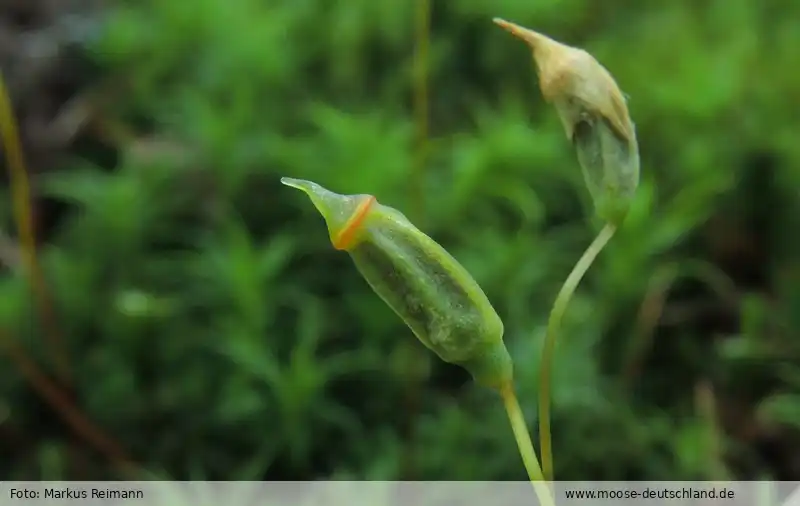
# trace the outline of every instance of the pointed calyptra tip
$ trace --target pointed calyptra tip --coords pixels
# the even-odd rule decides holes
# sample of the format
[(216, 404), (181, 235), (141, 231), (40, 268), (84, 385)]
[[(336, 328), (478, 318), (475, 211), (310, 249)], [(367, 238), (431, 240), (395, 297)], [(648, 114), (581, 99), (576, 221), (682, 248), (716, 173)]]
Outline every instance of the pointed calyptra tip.
[(343, 195), (332, 192), (313, 182), (294, 178), (282, 177), (281, 181), (284, 185), (295, 188), (307, 194), (316, 208), (325, 219), (331, 241), (334, 247), (339, 250), (348, 250), (357, 243), (363, 221), (375, 201), (375, 197), (368, 195)]
[(539, 76), (540, 86), (545, 100), (549, 102), (556, 100), (558, 96), (568, 84), (572, 63), (575, 59), (581, 55), (582, 51), (557, 41), (545, 35), (500, 18), (494, 18), (493, 22), (524, 42), (531, 48)]
[(280, 181), (285, 185), (299, 190), (306, 194), (311, 199), (313, 204), (327, 221), (328, 201), (331, 200), (328, 196), (328, 191), (319, 185), (310, 181), (286, 177), (282, 177)]
[(316, 202), (313, 196), (321, 190), (325, 190), (315, 183), (310, 181), (286, 177), (282, 177), (280, 180), (282, 184), (299, 190), (308, 195), (316, 207)]
[(530, 36), (535, 33), (520, 26), (514, 23), (505, 20), (501, 18), (493, 18), (493, 22), (513, 35), (524, 40), (528, 41), (529, 38), (533, 38)]
[(281, 177), (280, 181), (284, 185), (299, 189), (301, 189), (307, 181), (297, 179), (288, 177)]
[(516, 24), (505, 20), (501, 18), (494, 18), (493, 22), (516, 37), (524, 41), (535, 51), (540, 51), (546, 48), (550, 44), (560, 44), (555, 41), (539, 33)]

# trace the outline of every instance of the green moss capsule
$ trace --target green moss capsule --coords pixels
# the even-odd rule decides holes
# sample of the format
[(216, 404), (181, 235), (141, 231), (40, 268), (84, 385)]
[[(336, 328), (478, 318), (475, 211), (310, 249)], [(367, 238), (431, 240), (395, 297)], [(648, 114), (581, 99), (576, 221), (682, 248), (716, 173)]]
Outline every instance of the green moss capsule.
[(497, 388), (510, 384), (513, 370), (511, 358), (503, 342), (503, 323), (480, 287), (467, 271), (444, 248), (418, 229), (399, 211), (379, 203), (371, 195), (341, 195), (330, 191), (313, 182), (282, 177), (282, 183), (305, 192), (326, 221), (333, 246), (350, 254), (357, 268), (372, 288), (403, 320), (422, 343), (446, 362), (460, 365), (469, 371), (478, 383)]

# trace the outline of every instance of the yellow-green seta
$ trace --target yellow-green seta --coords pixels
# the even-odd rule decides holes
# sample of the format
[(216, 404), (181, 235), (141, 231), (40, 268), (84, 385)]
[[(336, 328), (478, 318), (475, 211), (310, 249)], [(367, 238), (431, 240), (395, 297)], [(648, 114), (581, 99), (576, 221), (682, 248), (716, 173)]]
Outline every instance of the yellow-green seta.
[(461, 264), (436, 242), (418, 229), (398, 210), (381, 204), (371, 195), (343, 195), (332, 192), (313, 182), (283, 177), (282, 183), (305, 192), (325, 219), (333, 246), (350, 254), (357, 268), (372, 288), (403, 320), (422, 343), (446, 362), (460, 365), (469, 371), (478, 383), (495, 388), (504, 388), (511, 384), (513, 371), (512, 361), (503, 341), (504, 326), (482, 289)]

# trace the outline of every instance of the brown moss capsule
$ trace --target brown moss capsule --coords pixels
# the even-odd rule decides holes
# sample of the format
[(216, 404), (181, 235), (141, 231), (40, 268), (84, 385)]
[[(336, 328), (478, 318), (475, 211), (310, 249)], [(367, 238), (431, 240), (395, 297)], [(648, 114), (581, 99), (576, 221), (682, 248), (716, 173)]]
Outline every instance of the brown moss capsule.
[(481, 288), (465, 269), (446, 250), (417, 228), (399, 211), (379, 203), (371, 195), (341, 195), (330, 191), (313, 182), (282, 177), (282, 183), (305, 192), (326, 221), (333, 246), (349, 253), (359, 271), (371, 287), (403, 320), (422, 343), (446, 362), (457, 364), (467, 369), (480, 384), (496, 388), (510, 385), (512, 377), (512, 361), (503, 342), (504, 325)]
[(532, 49), (543, 97), (556, 108), (568, 139), (574, 144), (585, 181), (594, 201), (597, 214), (606, 221), (617, 224), (624, 218), (639, 182), (640, 159), (634, 124), (631, 120), (624, 96), (610, 73), (594, 57), (584, 50), (565, 45), (539, 33), (501, 19), (494, 22), (527, 43)]

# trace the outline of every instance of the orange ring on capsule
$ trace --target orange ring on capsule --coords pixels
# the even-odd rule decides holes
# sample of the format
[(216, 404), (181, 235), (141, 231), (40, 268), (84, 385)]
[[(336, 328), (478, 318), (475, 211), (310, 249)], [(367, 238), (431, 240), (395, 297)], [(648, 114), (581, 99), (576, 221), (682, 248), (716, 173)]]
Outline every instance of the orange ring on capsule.
[(334, 248), (338, 250), (347, 250), (354, 245), (354, 240), (357, 232), (367, 215), (371, 207), (376, 201), (375, 196), (368, 196), (357, 208), (353, 215), (347, 221), (340, 232), (337, 234), (332, 242)]

